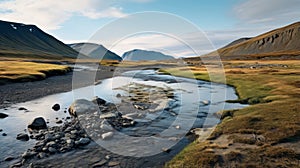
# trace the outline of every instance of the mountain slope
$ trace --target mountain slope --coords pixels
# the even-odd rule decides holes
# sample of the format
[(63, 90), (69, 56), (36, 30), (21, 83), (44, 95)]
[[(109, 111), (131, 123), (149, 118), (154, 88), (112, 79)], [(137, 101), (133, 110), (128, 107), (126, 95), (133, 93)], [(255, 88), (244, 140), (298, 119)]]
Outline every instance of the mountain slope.
[(246, 40), (241, 41), (241, 40), (234, 42), (224, 47), (204, 56), (216, 56), (218, 53), (222, 57), (226, 59), (226, 57), (246, 58), (246, 57), (251, 59), (251, 57), (256, 58), (289, 56), (289, 57), (298, 56), (300, 55), (300, 22), (297, 22), (290, 25), (277, 29), (271, 31)]
[(137, 49), (133, 49), (135, 50), (128, 51), (123, 54), (122, 57), (125, 60), (137, 61), (144, 60), (167, 60), (174, 59), (174, 57), (172, 56), (166, 55), (160, 52), (152, 51), (143, 50)]
[(243, 37), (245, 38), (241, 38), (234, 41), (230, 43), (223, 47), (221, 48), (224, 48), (232, 46), (246, 41), (252, 39), (248, 37)]
[(75, 43), (73, 44), (69, 44), (70, 47), (79, 52), (92, 58), (99, 59), (101, 59), (103, 55), (104, 56), (103, 59), (106, 60), (116, 60), (121, 61), (122, 59), (121, 57), (107, 49), (102, 45), (100, 45), (92, 43)]
[(27, 25), (19, 23), (10, 22), (4, 21), (0, 21), (0, 56), (19, 57), (26, 57), (49, 58), (64, 58), (62, 57), (76, 58), (79, 53), (52, 36), (46, 33), (34, 25)]

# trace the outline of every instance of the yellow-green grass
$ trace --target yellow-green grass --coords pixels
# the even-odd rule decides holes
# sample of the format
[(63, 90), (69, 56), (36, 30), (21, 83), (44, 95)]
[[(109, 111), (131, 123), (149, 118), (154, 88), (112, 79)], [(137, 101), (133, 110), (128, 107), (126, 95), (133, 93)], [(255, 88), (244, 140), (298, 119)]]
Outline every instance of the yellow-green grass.
[[(232, 110), (224, 112), (222, 117), (222, 121), (216, 128), (208, 140), (203, 142), (197, 141), (191, 144), (176, 156), (173, 160), (166, 164), (166, 167), (215, 167), (219, 166), (224, 167), (296, 167), (300, 165), (300, 93), (300, 81), (299, 77), (300, 71), (300, 60), (292, 60), (284, 61), (259, 61), (258, 64), (284, 64), (288, 67), (266, 67), (254, 69), (237, 67), (231, 65), (252, 65), (258, 61), (230, 61), (224, 62), (227, 84), (234, 86), (236, 89), (240, 99), (254, 105), (238, 110)], [(206, 71), (206, 68), (201, 66), (196, 67), (192, 66), (188, 68), (172, 68), (160, 70), (177, 76), (194, 77), (188, 72), (196, 73), (195, 78), (200, 79), (209, 80), (209, 76)], [(227, 149), (219, 149), (211, 148), (209, 144), (216, 142), (224, 136), (228, 136), (228, 141), (224, 141), (222, 146), (227, 146)], [(253, 141), (252, 133), (263, 137), (264, 141)], [(235, 159), (229, 159), (233, 153), (237, 158)], [(234, 148), (235, 144), (240, 144), (238, 148)], [(213, 151), (206, 151), (209, 147)]]
[(4, 84), (8, 82), (16, 82), (29, 81), (40, 80), (46, 78), (47, 76), (63, 74), (70, 71), (70, 67), (66, 66), (60, 65), (41, 63), (28, 62), (16, 61), (1, 61), (0, 64), (0, 84)]

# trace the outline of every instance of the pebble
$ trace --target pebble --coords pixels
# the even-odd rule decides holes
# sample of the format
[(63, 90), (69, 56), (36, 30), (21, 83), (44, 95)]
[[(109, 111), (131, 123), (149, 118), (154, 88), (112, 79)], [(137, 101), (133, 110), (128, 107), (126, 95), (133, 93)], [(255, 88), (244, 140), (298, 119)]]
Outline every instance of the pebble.
[(41, 151), (38, 155), (39, 158), (41, 159), (46, 157), (46, 153), (42, 152)]
[(62, 124), (64, 122), (62, 120), (58, 120), (57, 119), (56, 124)]
[(54, 104), (52, 107), (53, 110), (56, 111), (60, 110), (60, 105), (58, 104)]
[(103, 160), (105, 159), (101, 160), (101, 161), (96, 163), (92, 165), (93, 168), (100, 167), (106, 164), (107, 162), (107, 160)]
[(110, 167), (116, 166), (120, 164), (120, 162), (116, 161), (110, 161), (108, 164), (109, 168)]
[(19, 140), (24, 141), (28, 141), (29, 140), (29, 136), (28, 135), (24, 133), (21, 133), (17, 135), (16, 139)]
[(74, 141), (75, 140), (69, 139), (66, 140), (67, 144), (72, 144)]
[(111, 138), (113, 136), (113, 132), (109, 132), (102, 134), (101, 137), (104, 141), (105, 140)]
[(21, 111), (22, 110), (28, 110), (24, 107), (21, 107), (17, 109)]
[(51, 147), (55, 146), (57, 144), (53, 141), (51, 141), (47, 143), (46, 146)]
[(27, 151), (22, 154), (22, 158), (26, 158), (24, 159), (29, 158), (36, 154), (36, 152)]
[(105, 158), (107, 160), (108, 160), (112, 157), (110, 155), (106, 155)]
[(204, 100), (202, 101), (201, 101), (203, 105), (209, 105), (210, 103), (210, 101), (208, 100)]
[(6, 133), (2, 133), (2, 136), (7, 136), (7, 134)]
[(170, 149), (168, 148), (162, 148), (162, 151), (168, 153), (170, 152)]
[(51, 147), (49, 147), (48, 150), (50, 153), (56, 153), (57, 151), (55, 148)]
[(80, 138), (78, 142), (80, 146), (81, 145), (86, 145), (86, 144), (90, 143), (90, 139), (88, 138)]

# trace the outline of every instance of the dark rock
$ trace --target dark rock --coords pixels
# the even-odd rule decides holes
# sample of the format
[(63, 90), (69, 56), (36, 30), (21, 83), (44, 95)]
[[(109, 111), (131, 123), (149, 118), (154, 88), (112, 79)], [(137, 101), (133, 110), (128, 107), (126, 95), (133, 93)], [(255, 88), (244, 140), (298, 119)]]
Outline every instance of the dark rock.
[(4, 129), (0, 129), (0, 132), (4, 131), (2, 130)]
[(7, 134), (6, 133), (2, 133), (2, 136), (7, 136)]
[(47, 125), (45, 119), (42, 117), (38, 117), (34, 119), (28, 126), (28, 128), (33, 129), (38, 129), (36, 130), (41, 129), (47, 129)]
[(115, 96), (119, 98), (120, 96), (121, 98), (121, 94), (119, 93)]
[(45, 137), (45, 141), (48, 142), (55, 140), (55, 136), (51, 134), (46, 134)]
[(86, 145), (86, 144), (90, 143), (90, 139), (88, 138), (80, 138), (78, 142), (79, 145)]
[(62, 124), (64, 122), (62, 120), (58, 120), (57, 119), (56, 124)]
[(38, 157), (41, 159), (45, 158), (47, 156), (46, 153), (42, 152), (38, 154)]
[(103, 105), (107, 102), (105, 100), (100, 98), (96, 96), (92, 101), (94, 103), (99, 105)]
[(24, 107), (21, 107), (17, 109), (21, 111), (22, 110), (26, 111), (24, 110), (28, 110)]
[(50, 153), (56, 153), (57, 151), (55, 148), (51, 147), (49, 147), (48, 150)]
[(172, 150), (168, 148), (162, 148), (162, 151), (168, 153)]
[(56, 147), (58, 145), (53, 141), (51, 141), (47, 143), (46, 146), (49, 147)]
[(54, 104), (52, 107), (53, 110), (56, 111), (60, 110), (60, 105), (58, 104)]
[(8, 115), (4, 113), (0, 113), (0, 118), (4, 118), (8, 117)]
[(19, 140), (24, 141), (28, 141), (29, 140), (29, 136), (28, 135), (24, 133), (21, 133), (17, 135), (16, 139)]
[(10, 156), (7, 157), (3, 160), (6, 161), (10, 161), (16, 159), (14, 157)]

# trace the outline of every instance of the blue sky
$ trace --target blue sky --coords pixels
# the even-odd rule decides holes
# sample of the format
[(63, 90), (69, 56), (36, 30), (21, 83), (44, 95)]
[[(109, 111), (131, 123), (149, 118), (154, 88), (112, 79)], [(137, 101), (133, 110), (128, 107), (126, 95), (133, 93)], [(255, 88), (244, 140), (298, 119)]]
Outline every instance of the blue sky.
[[(137, 12), (150, 11), (159, 11), (174, 14), (186, 19), (200, 28), (216, 48), (223, 46), (232, 41), (238, 38), (246, 36), (254, 36), (269, 30), (289, 24), (298, 21), (300, 17), (300, 0), (197, 0), (111, 0), (73, 0), (65, 1), (43, 0), (0, 0), (0, 20), (20, 22), (27, 24), (34, 24), (59, 39), (66, 43), (79, 42), (87, 41), (94, 35), (97, 30), (111, 22), (130, 15)], [(111, 49), (121, 55), (125, 51), (136, 48), (166, 51), (170, 51), (179, 56), (192, 56), (193, 54), (175, 44), (172, 40), (157, 34), (149, 34), (130, 38)], [(108, 45), (106, 41), (99, 40), (94, 42)], [(207, 52), (211, 49), (199, 51), (200, 55)], [(150, 41), (150, 43), (142, 45), (141, 42)], [(153, 39), (157, 39), (158, 43), (153, 44)], [(205, 41), (202, 46), (207, 45)], [(202, 44), (200, 39), (198, 43)], [(171, 27), (176, 29), (176, 26)]]

